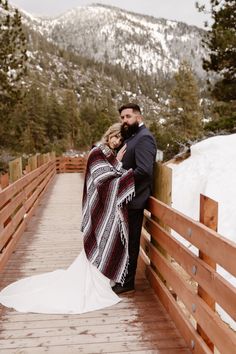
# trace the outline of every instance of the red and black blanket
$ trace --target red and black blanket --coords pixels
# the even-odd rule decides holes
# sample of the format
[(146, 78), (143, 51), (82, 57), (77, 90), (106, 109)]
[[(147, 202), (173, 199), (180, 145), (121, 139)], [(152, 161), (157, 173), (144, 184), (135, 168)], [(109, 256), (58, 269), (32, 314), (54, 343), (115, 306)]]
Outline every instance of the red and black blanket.
[(82, 211), (82, 224), (81, 229), (84, 235), (84, 247), (88, 260), (94, 265), (106, 276), (116, 282), (123, 283), (126, 275), (129, 261), (128, 256), (128, 223), (127, 202), (131, 200), (135, 193), (134, 184), (133, 170), (123, 170), (121, 162), (117, 160), (113, 152), (105, 145), (101, 145), (92, 149), (88, 157), (83, 194)]

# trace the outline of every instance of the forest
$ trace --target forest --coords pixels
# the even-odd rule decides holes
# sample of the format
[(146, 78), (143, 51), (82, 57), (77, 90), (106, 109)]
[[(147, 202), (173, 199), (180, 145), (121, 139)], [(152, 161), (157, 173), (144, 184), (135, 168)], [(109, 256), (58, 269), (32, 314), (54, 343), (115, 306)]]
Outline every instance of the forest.
[[(129, 92), (134, 93), (131, 100), (140, 104), (144, 109), (145, 122), (154, 134), (159, 148), (164, 154), (164, 160), (170, 159), (188, 146), (209, 136), (236, 132), (236, 74), (235, 70), (236, 56), (236, 33), (235, 29), (236, 17), (235, 1), (225, 1), (220, 3), (215, 0), (211, 0), (211, 13), (213, 22), (201, 44), (206, 47), (209, 55), (202, 63), (204, 70), (215, 75), (215, 79), (204, 83), (200, 81), (187, 61), (183, 61), (174, 76), (166, 75), (150, 76), (144, 73), (132, 71), (119, 65), (104, 64), (80, 56), (73, 51), (62, 49), (47, 41), (37, 33), (31, 32), (22, 23), (21, 13), (16, 9), (12, 13), (7, 0), (0, 0), (0, 123), (0, 170), (4, 171), (7, 161), (15, 156), (54, 151), (59, 155), (70, 149), (81, 151), (88, 150), (94, 142), (98, 141), (108, 126), (119, 119), (117, 109), (120, 104), (130, 100)], [(34, 58), (30, 54), (40, 50), (44, 54), (39, 58)], [(58, 60), (65, 65), (62, 73), (58, 69)], [(75, 73), (83, 77), (83, 81), (74, 80)], [(199, 6), (199, 11), (204, 11), (204, 7)], [(38, 71), (39, 63), (42, 72)]]

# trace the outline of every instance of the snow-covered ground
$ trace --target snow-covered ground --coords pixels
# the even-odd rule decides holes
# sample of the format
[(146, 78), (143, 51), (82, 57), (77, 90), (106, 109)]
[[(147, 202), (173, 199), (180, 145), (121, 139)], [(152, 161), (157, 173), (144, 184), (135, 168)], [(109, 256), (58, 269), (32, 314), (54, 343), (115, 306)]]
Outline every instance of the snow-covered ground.
[[(200, 193), (213, 199), (218, 202), (218, 233), (236, 243), (236, 189), (235, 185), (236, 181), (236, 134), (224, 136), (216, 136), (202, 141), (196, 144), (191, 147), (191, 156), (179, 164), (170, 164), (167, 166), (172, 168), (173, 177), (172, 192), (172, 207), (180, 211), (196, 220), (199, 220), (199, 211)], [(217, 305), (217, 310), (225, 321), (229, 323), (232, 328), (236, 331), (236, 322), (230, 317)], [(216, 270), (236, 287), (236, 278), (218, 266)], [(176, 235), (174, 235), (188, 247), (189, 243)], [(198, 252), (195, 247), (189, 247), (194, 253)]]

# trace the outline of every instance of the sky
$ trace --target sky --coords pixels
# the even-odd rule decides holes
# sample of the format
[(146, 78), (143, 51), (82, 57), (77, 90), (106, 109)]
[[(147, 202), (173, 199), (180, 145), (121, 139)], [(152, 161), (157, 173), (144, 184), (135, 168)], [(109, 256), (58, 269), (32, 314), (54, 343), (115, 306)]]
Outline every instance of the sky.
[[(172, 207), (180, 211), (195, 220), (199, 220), (199, 209), (200, 193), (218, 202), (218, 233), (236, 243), (236, 220), (235, 216), (236, 202), (236, 190), (235, 186), (236, 174), (235, 154), (236, 148), (236, 134), (222, 136), (217, 136), (206, 139), (191, 146), (191, 157), (178, 164), (169, 164), (168, 167), (172, 168)], [(228, 273), (222, 267), (217, 266), (217, 271), (236, 287), (236, 277)], [(225, 321), (230, 324), (233, 329), (236, 330), (236, 322), (230, 317), (217, 305), (217, 310)], [(179, 236), (174, 235), (194, 253), (199, 253), (185, 240)]]
[[(199, 27), (204, 27), (204, 21), (205, 21), (210, 19), (209, 15), (200, 14), (195, 7), (196, 0), (128, 0), (99, 0), (95, 1), (83, 0), (42, 0), (38, 1), (34, 0), (9, 0), (9, 3), (34, 15), (47, 16), (57, 16), (70, 9), (80, 6), (96, 3), (111, 5), (127, 10), (156, 17), (161, 17), (167, 19), (181, 21), (191, 25), (195, 25)], [(200, 4), (209, 4), (209, 0), (200, 0)]]

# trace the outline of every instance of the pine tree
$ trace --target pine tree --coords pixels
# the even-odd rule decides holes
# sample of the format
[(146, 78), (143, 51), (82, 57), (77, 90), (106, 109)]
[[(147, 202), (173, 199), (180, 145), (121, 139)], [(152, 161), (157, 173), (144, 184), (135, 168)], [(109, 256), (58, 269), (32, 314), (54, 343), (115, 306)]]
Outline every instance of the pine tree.
[(171, 130), (175, 139), (181, 142), (189, 140), (193, 140), (197, 138), (201, 135), (202, 131), (202, 110), (200, 104), (200, 97), (198, 85), (193, 73), (189, 65), (184, 61), (180, 66), (179, 70), (174, 76), (175, 81), (175, 85), (171, 93), (171, 97), (169, 106), (169, 110), (167, 114), (167, 129)]
[(221, 79), (216, 84), (212, 92), (214, 97), (218, 100), (227, 102), (236, 99), (236, 21), (236, 1), (234, 0), (221, 1), (217, 0), (211, 0), (211, 10), (213, 21), (212, 27), (210, 31), (208, 31), (208, 35), (204, 42), (210, 51), (208, 61), (206, 58), (203, 62), (203, 68), (208, 71), (213, 71), (221, 75)]
[(33, 84), (27, 92), (21, 104), (20, 102), (21, 109), (13, 115), (16, 119), (15, 124), (16, 138), (18, 149), (26, 153), (43, 152), (48, 150), (49, 144), (49, 140), (46, 133), (46, 107), (47, 97), (45, 93), (37, 84)]
[(53, 149), (55, 145), (60, 145), (61, 142), (63, 146), (65, 144), (68, 137), (69, 129), (69, 125), (66, 119), (65, 118), (64, 111), (65, 113), (65, 107), (60, 103), (59, 103), (57, 98), (53, 92), (51, 92), (47, 100), (46, 121), (46, 128), (47, 136), (49, 140), (52, 147)]
[[(236, 127), (236, 49), (236, 0), (226, 0), (222, 1), (216, 0), (211, 0), (211, 12), (213, 23), (204, 40), (205, 47), (209, 49), (209, 59), (203, 60), (203, 67), (205, 70), (217, 73), (218, 77), (217, 81), (210, 87), (212, 98), (217, 101), (213, 103), (212, 117), (212, 121), (205, 125), (205, 129), (217, 132), (224, 130), (231, 132), (235, 131)], [(200, 11), (205, 11), (205, 6), (201, 6), (197, 5)]]
[(77, 147), (78, 136), (80, 123), (79, 109), (78, 104), (78, 100), (75, 93), (74, 92), (70, 90), (66, 90), (63, 98), (64, 114), (64, 121), (66, 125), (68, 128), (68, 147), (74, 149)]
[(18, 10), (15, 10), (13, 14), (9, 9), (8, 2), (7, 0), (0, 0), (0, 75), (0, 135), (3, 139), (0, 143), (1, 146), (7, 144), (8, 138), (8, 122), (7, 120), (10, 113), (14, 108), (14, 107), (23, 95), (23, 87), (21, 79), (23, 78), (26, 72), (26, 62), (27, 58), (26, 51), (26, 42), (22, 27), (21, 18)]
[(91, 126), (86, 121), (80, 120), (78, 133), (77, 140), (76, 144), (77, 148), (82, 149), (86, 149), (84, 150), (90, 149), (92, 145), (95, 141), (94, 141), (91, 129)]

